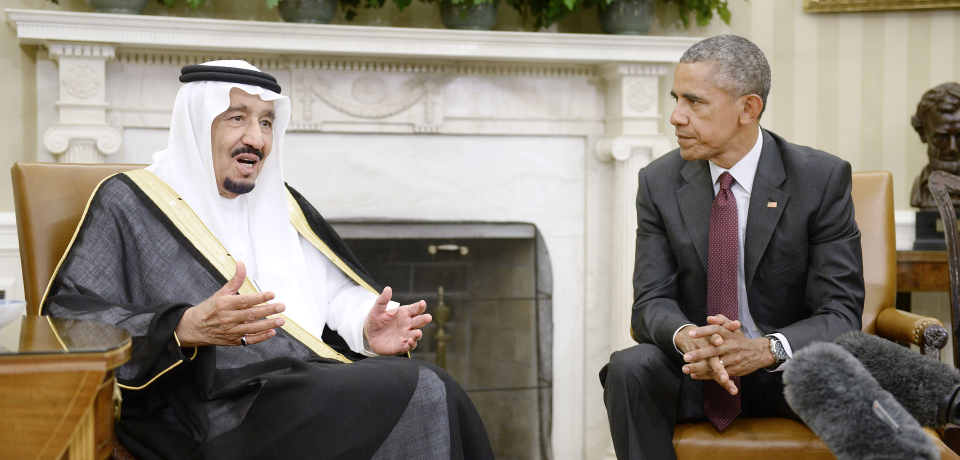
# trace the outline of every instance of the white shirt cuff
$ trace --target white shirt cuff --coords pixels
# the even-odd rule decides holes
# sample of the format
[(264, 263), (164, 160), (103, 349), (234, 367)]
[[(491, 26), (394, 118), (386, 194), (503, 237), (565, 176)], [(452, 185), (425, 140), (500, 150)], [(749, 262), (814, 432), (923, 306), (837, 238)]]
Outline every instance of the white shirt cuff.
[(695, 326), (694, 324), (690, 323), (689, 324), (685, 324), (681, 326), (677, 329), (673, 335), (673, 342), (678, 353), (682, 356), (685, 354), (677, 348), (676, 345), (676, 337), (679, 332), (684, 328), (688, 326)]

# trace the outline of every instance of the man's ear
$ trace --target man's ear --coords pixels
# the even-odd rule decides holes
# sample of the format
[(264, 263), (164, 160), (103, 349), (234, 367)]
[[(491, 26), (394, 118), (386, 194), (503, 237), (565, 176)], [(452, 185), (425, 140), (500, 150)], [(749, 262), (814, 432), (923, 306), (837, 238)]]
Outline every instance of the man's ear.
[(740, 122), (743, 124), (748, 124), (758, 118), (762, 112), (764, 103), (758, 95), (754, 94), (743, 96), (743, 109), (740, 115)]

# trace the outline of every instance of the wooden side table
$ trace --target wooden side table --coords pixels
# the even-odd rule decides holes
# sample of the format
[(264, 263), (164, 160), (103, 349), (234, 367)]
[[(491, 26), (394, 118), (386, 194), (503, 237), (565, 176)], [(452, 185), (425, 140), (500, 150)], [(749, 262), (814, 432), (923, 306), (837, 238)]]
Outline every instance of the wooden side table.
[(897, 251), (897, 294), (896, 305), (898, 309), (911, 311), (910, 293), (920, 291), (940, 291), (949, 292), (950, 288), (948, 264), (946, 251)]
[(28, 315), (21, 317), (21, 332), (18, 350), (0, 349), (0, 458), (92, 460), (101, 460), (109, 457), (113, 447), (113, 424), (119, 409), (119, 389), (116, 385), (113, 370), (129, 360), (131, 353), (131, 340), (127, 331), (105, 324)]
[(949, 291), (949, 273), (946, 251), (897, 251), (897, 267), (898, 271), (897, 282), (897, 292), (928, 291)]

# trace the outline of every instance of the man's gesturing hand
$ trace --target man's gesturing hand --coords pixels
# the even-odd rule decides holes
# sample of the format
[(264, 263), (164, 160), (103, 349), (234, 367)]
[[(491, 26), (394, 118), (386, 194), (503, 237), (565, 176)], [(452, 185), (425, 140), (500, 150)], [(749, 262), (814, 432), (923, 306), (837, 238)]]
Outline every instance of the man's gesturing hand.
[(186, 310), (176, 330), (181, 346), (190, 347), (209, 345), (241, 345), (241, 338), (245, 338), (247, 344), (259, 343), (272, 337), (277, 333), (274, 329), (284, 324), (283, 318), (264, 319), (268, 316), (282, 312), (286, 307), (282, 304), (265, 304), (276, 296), (271, 292), (240, 295), (236, 295), (245, 280), (245, 265), (238, 261), (235, 275), (215, 294), (200, 304)]
[(402, 306), (393, 310), (385, 310), (392, 296), (392, 291), (391, 287), (385, 287), (382, 294), (377, 298), (364, 323), (364, 334), (372, 351), (380, 355), (396, 355), (413, 350), (422, 336), (420, 328), (432, 321), (431, 315), (423, 313), (427, 304), (422, 300), (416, 303)]

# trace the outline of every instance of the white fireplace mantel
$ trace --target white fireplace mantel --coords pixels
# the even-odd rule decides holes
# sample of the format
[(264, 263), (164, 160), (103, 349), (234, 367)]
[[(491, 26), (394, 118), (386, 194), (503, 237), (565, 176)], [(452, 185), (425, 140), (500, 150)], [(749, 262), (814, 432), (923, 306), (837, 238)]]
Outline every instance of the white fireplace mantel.
[(436, 60), (453, 59), (596, 64), (614, 62), (673, 63), (695, 40), (683, 37), (616, 36), (605, 35), (453, 30), (363, 26), (297, 24), (293, 23), (148, 16), (125, 16), (119, 21), (116, 15), (7, 9), (7, 22), (16, 29), (20, 44), (44, 44), (54, 41), (66, 41), (105, 44), (128, 48), (189, 50), (206, 52), (243, 50), (256, 54), (336, 55), (414, 58)]
[(636, 220), (634, 206), (637, 170), (672, 147), (662, 130), (661, 95), (667, 89), (662, 77), (696, 39), (681, 37), (623, 36), (322, 25), (6, 9), (6, 18), (22, 45), (37, 46), (38, 158), (43, 161), (80, 162), (149, 162), (149, 157), (135, 156), (165, 147), (155, 134), (168, 127), (180, 66), (216, 59), (245, 59), (277, 77), (294, 111), (283, 155), (288, 180), (329, 217), (380, 217), (401, 219), (532, 222), (541, 230), (550, 253), (554, 280), (553, 453), (559, 459), (600, 458), (608, 451), (609, 437), (596, 373), (612, 351), (631, 343), (628, 333)]

